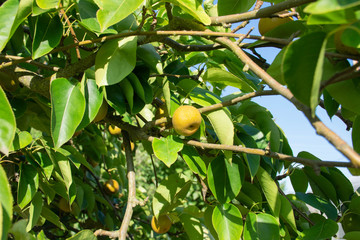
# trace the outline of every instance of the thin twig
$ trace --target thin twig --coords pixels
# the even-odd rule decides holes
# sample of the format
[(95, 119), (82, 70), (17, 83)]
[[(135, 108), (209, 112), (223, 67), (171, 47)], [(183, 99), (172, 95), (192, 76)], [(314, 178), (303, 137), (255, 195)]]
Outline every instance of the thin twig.
[[(38, 62), (35, 61), (30, 59), (30, 60), (23, 61), (36, 66), (42, 68), (51, 70), (56, 72), (57, 71), (61, 70), (60, 69), (59, 67), (55, 67), (51, 66)], [(18, 61), (16, 60), (22, 61), (24, 60), (24, 57), (17, 56), (7, 55), (0, 54), (0, 58), (9, 60), (13, 62), (14, 61)], [(2, 65), (1, 63), (0, 67)]]
[(155, 178), (155, 185), (157, 189), (158, 186), (158, 180), (157, 173), (155, 165), (153, 158), (153, 157), (150, 153), (151, 163), (152, 161), (153, 170)]
[(173, 19), (172, 11), (172, 7), (170, 3), (168, 2), (166, 2), (165, 5), (166, 10), (169, 22), (170, 21)]
[[(335, 117), (336, 116), (343, 121), (346, 126), (346, 130), (348, 131), (352, 128), (353, 122), (351, 120), (345, 119), (342, 115), (340, 110), (339, 110), (335, 113)], [(320, 106), (324, 109), (326, 110), (325, 105), (323, 100), (320, 100), (319, 105)]]
[[(61, 1), (59, 4), (60, 10), (60, 14), (64, 16), (64, 19), (68, 26), (72, 37), (75, 44), (79, 42), (77, 38), (76, 34), (69, 19), (66, 14), (66, 13), (63, 8)], [(81, 58), (80, 49), (79, 51), (79, 46), (76, 46), (75, 48), (78, 60), (82, 59)]]
[(360, 62), (357, 62), (356, 64), (342, 71), (335, 74), (329, 79), (321, 84), (320, 91), (321, 91), (326, 87), (331, 84), (333, 84), (339, 82), (348, 80), (359, 76), (360, 74), (360, 72), (356, 69), (360, 66)]
[(293, 210), (295, 211), (308, 222), (313, 226), (315, 225), (313, 221), (300, 210), (293, 204), (282, 190), (277, 182), (276, 183), (276, 184), (278, 188), (279, 193), (287, 199), (291, 205)]
[(148, 77), (168, 77), (183, 78), (188, 78), (196, 80), (198, 80), (199, 76), (197, 75), (185, 75), (173, 74), (169, 74), (165, 73), (163, 74), (152, 74)]
[(284, 87), (260, 67), (255, 63), (245, 54), (243, 50), (230, 40), (226, 38), (222, 37), (215, 40), (232, 50), (237, 57), (243, 62), (247, 64), (254, 73), (258, 76), (273, 89), (291, 102), (301, 111), (302, 111), (314, 128), (317, 134), (324, 137), (339, 151), (346, 157), (350, 160), (355, 167), (360, 167), (360, 155), (350, 146), (335, 133), (331, 130), (315, 115), (313, 115), (309, 107), (303, 104), (296, 99), (289, 89)]
[[(251, 21), (248, 20), (244, 20), (246, 21), (242, 21), (244, 22), (242, 23), (231, 31), (233, 33), (235, 33), (239, 30), (243, 28)], [(255, 11), (260, 9), (263, 4), (263, 1), (261, 0), (257, 0), (254, 8)]]

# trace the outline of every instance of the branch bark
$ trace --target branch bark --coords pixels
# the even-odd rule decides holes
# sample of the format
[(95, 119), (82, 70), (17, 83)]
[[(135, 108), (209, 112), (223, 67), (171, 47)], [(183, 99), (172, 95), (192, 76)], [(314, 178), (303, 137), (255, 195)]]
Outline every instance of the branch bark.
[(324, 137), (338, 150), (346, 157), (350, 160), (355, 167), (360, 167), (360, 155), (356, 152), (343, 140), (335, 133), (332, 131), (316, 116), (313, 117), (311, 113), (310, 108), (298, 101), (291, 92), (290, 90), (284, 87), (274, 79), (260, 67), (255, 63), (245, 54), (243, 50), (227, 38), (222, 37), (215, 40), (227, 47), (235, 53), (238, 57), (238, 58), (249, 66), (251, 70), (272, 88), (295, 105), (299, 110), (303, 112), (316, 131), (317, 134)]

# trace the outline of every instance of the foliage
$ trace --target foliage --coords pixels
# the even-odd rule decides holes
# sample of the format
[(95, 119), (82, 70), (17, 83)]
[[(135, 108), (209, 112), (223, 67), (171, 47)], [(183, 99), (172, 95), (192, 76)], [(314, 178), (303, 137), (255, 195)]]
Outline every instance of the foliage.
[[(360, 34), (359, 1), (289, 0), (285, 5), (283, 0), (270, 1), (275, 4), (262, 6), (262, 1), (202, 0), (103, 0), (50, 1), (38, 0), (7, 0), (0, 3), (0, 239), (104, 239), (110, 237), (141, 239), (326, 239), (338, 234), (338, 222), (343, 226), (346, 239), (357, 239), (360, 231), (360, 196), (349, 180), (337, 167), (347, 167), (355, 175), (359, 175), (360, 157), (360, 108), (359, 62)], [(348, 158), (349, 162), (325, 162), (305, 151), (294, 156), (285, 134), (267, 109), (251, 101), (253, 97), (278, 94), (284, 96), (303, 112), (315, 129)], [(192, 136), (181, 136), (172, 128), (171, 119), (176, 109), (183, 105), (190, 105), (198, 109), (202, 118), (199, 128)], [(262, 37), (235, 33), (235, 27), (229, 28), (229, 23), (240, 22), (245, 34), (247, 22), (260, 17), (290, 17), (294, 19), (275, 28)], [(323, 106), (330, 117), (340, 117), (352, 131), (353, 149), (345, 143), (316, 117), (315, 108)], [(172, 223), (169, 232), (159, 235), (151, 229), (151, 218), (168, 215)], [(256, 51), (260, 47), (276, 47), (282, 49), (270, 66)], [(296, 193), (285, 195), (278, 181), (288, 177)], [(104, 185), (110, 180), (119, 182), (119, 191), (107, 191)], [(104, 104), (108, 107), (106, 118), (94, 122), (98, 113)], [(120, 127), (121, 134), (113, 135), (108, 130), (110, 125)], [(226, 86), (236, 87), (238, 92), (224, 96)], [(293, 7), (293, 11), (283, 15), (287, 7)], [(135, 151), (131, 147), (130, 140), (135, 143)], [(253, 41), (242, 42), (245, 37)]]

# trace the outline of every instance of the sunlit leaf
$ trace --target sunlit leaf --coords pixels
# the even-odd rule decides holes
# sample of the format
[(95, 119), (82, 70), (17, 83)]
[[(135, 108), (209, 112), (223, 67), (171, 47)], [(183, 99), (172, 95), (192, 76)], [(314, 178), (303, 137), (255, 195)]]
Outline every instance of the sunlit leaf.
[(213, 212), (212, 219), (213, 225), (217, 233), (220, 240), (239, 240), (243, 229), (243, 225), (242, 216), (238, 208), (233, 205), (229, 203), (224, 204), (216, 206)]
[(5, 154), (7, 155), (11, 147), (12, 142), (15, 136), (15, 132), (16, 126), (15, 117), (8, 100), (5, 93), (1, 87), (0, 88), (0, 122), (1, 120), (0, 129), (0, 151)]
[(244, 228), (244, 240), (261, 239), (267, 240), (274, 239), (280, 239), (280, 232), (279, 223), (277, 219), (271, 215), (266, 213), (262, 213), (256, 214), (252, 212), (249, 212), (246, 218), (246, 220)]
[(178, 156), (178, 152), (183, 148), (183, 144), (180, 139), (176, 138), (175, 137), (174, 139), (172, 135), (168, 136), (169, 137), (158, 139), (159, 138), (154, 138), (152, 145), (155, 156), (165, 163), (169, 168), (175, 161), (176, 161)]
[(7, 233), (10, 227), (11, 227), (13, 214), (13, 198), (11, 193), (11, 189), (7, 179), (7, 176), (2, 166), (0, 164), (0, 220), (1, 218), (0, 225), (0, 238), (3, 239), (7, 239)]

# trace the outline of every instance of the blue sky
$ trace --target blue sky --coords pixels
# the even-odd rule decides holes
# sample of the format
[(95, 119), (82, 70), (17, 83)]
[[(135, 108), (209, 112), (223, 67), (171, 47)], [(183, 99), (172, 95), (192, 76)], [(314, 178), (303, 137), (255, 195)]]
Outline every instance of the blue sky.
[[(283, 130), (289, 141), (295, 156), (301, 151), (305, 151), (309, 152), (323, 160), (336, 161), (350, 161), (339, 152), (324, 138), (317, 135), (314, 129), (304, 115), (294, 107), (294, 105), (281, 96), (264, 96), (255, 98), (254, 97), (253, 101), (267, 108), (273, 115), (275, 121)], [(352, 146), (351, 131), (346, 131), (346, 126), (339, 118), (335, 116), (331, 119), (327, 115), (326, 111), (319, 106), (317, 109), (316, 113), (321, 120), (332, 130), (351, 146)], [(276, 48), (260, 48), (256, 51), (271, 64), (277, 54), (280, 50)], [(237, 33), (247, 33), (250, 28), (254, 26), (254, 30), (250, 33), (253, 35), (260, 35), (257, 29), (258, 27), (258, 20), (251, 20), (249, 24)], [(237, 89), (230, 87), (225, 91), (225, 95), (239, 90)], [(346, 168), (339, 168), (346, 176), (350, 177), (351, 175)], [(360, 177), (355, 177), (359, 179)]]

